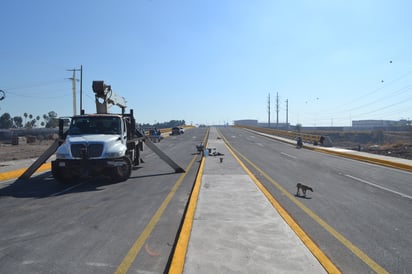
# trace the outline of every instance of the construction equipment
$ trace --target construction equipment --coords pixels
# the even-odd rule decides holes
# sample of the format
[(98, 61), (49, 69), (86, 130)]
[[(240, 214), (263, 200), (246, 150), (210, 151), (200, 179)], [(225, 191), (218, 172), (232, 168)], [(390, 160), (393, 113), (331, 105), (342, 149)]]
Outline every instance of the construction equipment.
[[(30, 177), (33, 172), (55, 152), (56, 158), (51, 164), (52, 175), (57, 181), (68, 182), (73, 181), (73, 179), (104, 174), (109, 176), (115, 181), (124, 181), (129, 178), (133, 167), (138, 165), (143, 161), (140, 156), (144, 142), (163, 160), (171, 166), (176, 173), (185, 171), (158, 148), (137, 128), (132, 108), (129, 113), (125, 113), (126, 105), (126, 100), (113, 92), (110, 85), (106, 85), (103, 81), (93, 81), (92, 87), (95, 94), (96, 108), (96, 114), (83, 114), (59, 120), (59, 144), (51, 147), (39, 158), (36, 165), (29, 168), (30, 172), (25, 174), (23, 179)], [(109, 114), (109, 108), (115, 105), (121, 108), (122, 114)], [(63, 129), (69, 124), (68, 131)]]

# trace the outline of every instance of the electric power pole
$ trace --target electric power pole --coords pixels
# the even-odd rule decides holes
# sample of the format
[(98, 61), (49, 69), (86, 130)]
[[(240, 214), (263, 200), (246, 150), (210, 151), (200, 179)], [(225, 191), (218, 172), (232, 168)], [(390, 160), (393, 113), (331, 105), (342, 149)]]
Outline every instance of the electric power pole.
[(288, 121), (288, 99), (286, 99), (286, 124), (287, 130), (289, 128)]
[[(82, 73), (82, 68), (80, 69), (67, 69), (67, 71), (72, 71), (73, 75), (72, 78), (67, 78), (70, 80), (72, 80), (72, 84), (73, 98), (73, 115), (76, 115), (77, 110), (76, 103), (76, 71), (81, 71)], [(82, 102), (80, 102), (80, 110), (82, 107)], [(82, 91), (82, 87), (81, 86), (80, 91)], [(80, 94), (81, 96), (79, 97), (82, 97), (82, 94)]]
[(83, 72), (82, 67), (82, 66), (81, 64), (80, 71), (80, 114), (83, 114), (82, 98), (82, 81), (83, 75), (82, 70)]
[(277, 122), (276, 127), (277, 129), (279, 126), (279, 96), (277, 92), (276, 103), (276, 109), (277, 117), (276, 124)]
[(270, 129), (270, 92), (268, 95), (268, 126)]

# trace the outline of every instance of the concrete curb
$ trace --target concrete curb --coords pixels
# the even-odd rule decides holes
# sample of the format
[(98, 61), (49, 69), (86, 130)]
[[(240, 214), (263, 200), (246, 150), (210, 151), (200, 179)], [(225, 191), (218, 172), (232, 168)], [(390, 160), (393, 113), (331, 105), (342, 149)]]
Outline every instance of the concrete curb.
[[(407, 171), (412, 172), (412, 160), (410, 160), (399, 158), (391, 157), (391, 159), (387, 159), (391, 156), (384, 156), (348, 150), (337, 148), (320, 147), (308, 144), (304, 144), (303, 147), (304, 148), (312, 150), (323, 153), (339, 156), (356, 160), (370, 163), (399, 169)], [(295, 145), (295, 141), (288, 139), (256, 131), (248, 129), (247, 130), (269, 138), (278, 140), (279, 141), (290, 144)]]
[(402, 163), (389, 160), (382, 159), (360, 155), (353, 154), (336, 151), (326, 149), (318, 148), (309, 148), (308, 146), (308, 149), (334, 155), (341, 156), (343, 157), (361, 161), (380, 165), (399, 169), (407, 171), (412, 171), (412, 165), (410, 165)]

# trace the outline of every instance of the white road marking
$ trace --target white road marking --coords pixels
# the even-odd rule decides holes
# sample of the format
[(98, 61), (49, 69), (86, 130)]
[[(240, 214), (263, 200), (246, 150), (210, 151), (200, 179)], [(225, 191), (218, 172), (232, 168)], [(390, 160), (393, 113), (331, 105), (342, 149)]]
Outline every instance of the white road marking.
[(288, 157), (293, 159), (297, 159), (297, 157), (283, 152), (281, 152), (281, 154)]
[(112, 267), (114, 266), (106, 263), (92, 262), (88, 262), (85, 264), (89, 266), (102, 267)]
[(383, 190), (399, 195), (402, 197), (410, 199), (412, 199), (412, 196), (407, 195), (403, 193), (395, 191), (385, 187), (378, 185), (362, 179), (360, 178), (355, 177), (348, 174), (345, 174), (346, 177), (350, 178), (355, 180), (369, 185), (380, 189)]
[(36, 261), (32, 260), (26, 260), (22, 262), (23, 265), (27, 265), (36, 263)]

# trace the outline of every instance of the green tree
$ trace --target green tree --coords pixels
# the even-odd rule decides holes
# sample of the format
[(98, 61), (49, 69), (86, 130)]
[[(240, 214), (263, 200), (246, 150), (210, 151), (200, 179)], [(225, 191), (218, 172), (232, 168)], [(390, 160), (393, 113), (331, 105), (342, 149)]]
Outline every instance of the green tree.
[(14, 126), (18, 128), (24, 127), (23, 126), (23, 120), (21, 116), (17, 116), (13, 117)]
[(36, 116), (35, 120), (36, 118), (36, 125), (40, 119), (40, 116)]
[(45, 114), (44, 113), (43, 118), (45, 121), (45, 127), (48, 128), (54, 128), (58, 127), (58, 114), (54, 111), (50, 111), (47, 115)]
[[(23, 127), (28, 128), (32, 128), (33, 126), (33, 115), (31, 114), (24, 113), (25, 117), (25, 126)], [(29, 119), (27, 122), (27, 118)]]
[(13, 125), (13, 121), (9, 113), (5, 113), (1, 116), (0, 117), (0, 128), (3, 129), (8, 129), (12, 127)]

